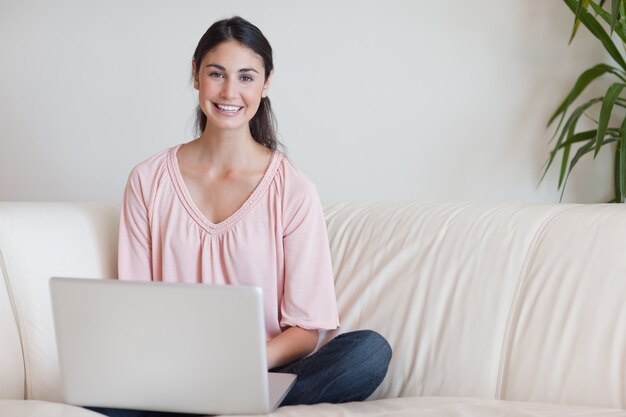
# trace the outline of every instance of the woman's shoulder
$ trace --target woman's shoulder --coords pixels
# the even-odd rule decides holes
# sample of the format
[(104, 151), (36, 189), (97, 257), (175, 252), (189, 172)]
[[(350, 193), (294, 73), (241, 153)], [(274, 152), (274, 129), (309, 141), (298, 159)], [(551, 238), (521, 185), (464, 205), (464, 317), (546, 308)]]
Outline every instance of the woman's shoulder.
[(162, 150), (137, 164), (131, 170), (129, 177), (131, 179), (135, 179), (143, 181), (148, 181), (156, 178), (162, 174), (165, 170), (167, 165), (167, 159), (172, 156), (180, 145), (179, 145)]
[(292, 160), (283, 154), (279, 154), (281, 158), (276, 177), (277, 192), (282, 196), (283, 203), (287, 206), (298, 206), (304, 204), (308, 204), (319, 201), (319, 197), (316, 185)]
[(280, 162), (277, 173), (283, 189), (292, 193), (307, 193), (316, 192), (316, 188), (314, 182), (299, 168), (296, 165), (290, 158), (278, 151), (276, 151), (281, 159)]

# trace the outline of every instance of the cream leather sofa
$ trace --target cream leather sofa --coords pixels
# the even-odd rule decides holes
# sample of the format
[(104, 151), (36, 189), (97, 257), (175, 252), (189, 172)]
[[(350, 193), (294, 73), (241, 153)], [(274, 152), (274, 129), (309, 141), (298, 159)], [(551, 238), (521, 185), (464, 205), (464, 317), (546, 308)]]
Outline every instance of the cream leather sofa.
[[(626, 361), (626, 208), (622, 205), (492, 205), (457, 203), (415, 203), (407, 204), (340, 204), (326, 207), (327, 218), (343, 331), (370, 327), (382, 333), (395, 349), (387, 378), (369, 402), (348, 404), (284, 407), (275, 416), (626, 416)], [(50, 275), (104, 277), (115, 277), (118, 211), (116, 206), (102, 204), (42, 203), (0, 203), (0, 399), (0, 417), (96, 415), (80, 408), (59, 404), (61, 396), (47, 285)]]

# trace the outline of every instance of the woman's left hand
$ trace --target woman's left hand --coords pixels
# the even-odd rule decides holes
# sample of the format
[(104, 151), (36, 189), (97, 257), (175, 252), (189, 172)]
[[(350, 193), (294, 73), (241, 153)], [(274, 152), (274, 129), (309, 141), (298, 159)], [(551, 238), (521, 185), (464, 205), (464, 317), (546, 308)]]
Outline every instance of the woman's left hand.
[(319, 335), (319, 330), (308, 330), (297, 327), (291, 327), (267, 342), (267, 351), (268, 369), (272, 369), (289, 363), (306, 356), (313, 352), (318, 343)]

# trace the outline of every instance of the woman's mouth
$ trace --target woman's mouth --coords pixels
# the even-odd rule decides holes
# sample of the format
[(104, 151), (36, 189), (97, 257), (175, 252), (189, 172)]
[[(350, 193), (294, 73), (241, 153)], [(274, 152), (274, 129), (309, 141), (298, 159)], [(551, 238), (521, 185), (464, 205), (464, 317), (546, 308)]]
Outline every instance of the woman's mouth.
[(218, 104), (214, 103), (215, 108), (218, 109), (219, 113), (221, 113), (227, 115), (234, 115), (238, 113), (244, 107), (240, 106), (230, 105)]

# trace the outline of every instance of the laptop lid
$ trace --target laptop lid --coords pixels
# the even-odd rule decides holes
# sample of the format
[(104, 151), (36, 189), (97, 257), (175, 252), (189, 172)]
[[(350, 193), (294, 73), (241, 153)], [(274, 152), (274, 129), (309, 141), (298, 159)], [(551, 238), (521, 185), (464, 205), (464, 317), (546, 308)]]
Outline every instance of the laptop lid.
[(164, 283), (72, 278), (51, 278), (50, 285), (64, 398), (66, 402), (77, 405), (206, 414), (249, 414), (270, 412), (282, 399), (295, 380), (295, 375), (274, 375), (282, 386), (274, 395), (275, 404), (270, 404), (261, 288), (254, 287)]

